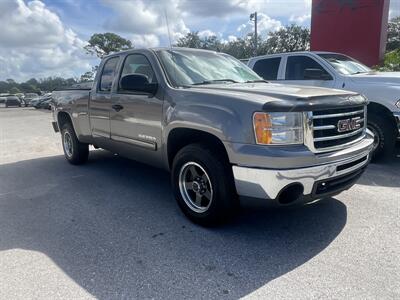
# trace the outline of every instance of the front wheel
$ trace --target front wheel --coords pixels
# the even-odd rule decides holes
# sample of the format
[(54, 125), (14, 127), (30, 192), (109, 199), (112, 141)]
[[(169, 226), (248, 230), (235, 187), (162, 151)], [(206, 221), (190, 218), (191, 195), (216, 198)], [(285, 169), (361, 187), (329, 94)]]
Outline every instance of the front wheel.
[(204, 226), (213, 226), (222, 223), (232, 216), (238, 206), (238, 199), (233, 181), (231, 166), (221, 154), (215, 151), (211, 151), (209, 147), (199, 144), (193, 144), (187, 146), (180, 150), (174, 158), (171, 179), (175, 197), (179, 206), (187, 217), (194, 222)]
[(70, 123), (66, 123), (62, 128), (61, 132), (62, 138), (62, 142), (65, 158), (72, 164), (77, 165), (85, 163), (88, 160), (89, 150), (88, 144), (82, 143), (77, 139), (74, 129)]
[(395, 132), (392, 127), (391, 123), (385, 118), (376, 114), (370, 113), (372, 114), (368, 114), (368, 121), (367, 126), (369, 130), (371, 130), (374, 135), (374, 145), (372, 153), (372, 159), (375, 161), (389, 158), (393, 155), (395, 144), (396, 137), (395, 136)]

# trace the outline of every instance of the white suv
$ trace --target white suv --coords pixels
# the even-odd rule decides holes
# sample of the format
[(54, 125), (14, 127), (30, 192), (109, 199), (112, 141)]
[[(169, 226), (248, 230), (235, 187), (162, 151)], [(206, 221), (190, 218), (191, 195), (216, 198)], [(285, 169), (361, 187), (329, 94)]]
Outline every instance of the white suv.
[(393, 152), (396, 140), (400, 137), (400, 72), (376, 72), (359, 62), (343, 54), (327, 52), (310, 52), (296, 52), (268, 55), (251, 58), (247, 65), (266, 80), (284, 84), (299, 85), (307, 85), (348, 90), (360, 93), (366, 96), (370, 102), (368, 106), (368, 128), (375, 134), (374, 158), (380, 158), (390, 156)]

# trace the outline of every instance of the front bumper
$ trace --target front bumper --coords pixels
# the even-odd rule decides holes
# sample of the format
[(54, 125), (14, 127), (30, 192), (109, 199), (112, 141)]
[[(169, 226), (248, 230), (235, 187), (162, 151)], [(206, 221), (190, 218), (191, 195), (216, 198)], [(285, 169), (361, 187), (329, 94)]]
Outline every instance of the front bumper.
[(370, 158), (370, 152), (372, 148), (372, 141), (364, 148), (362, 152), (342, 160), (317, 166), (289, 169), (268, 169), (233, 166), (233, 171), (237, 193), (241, 196), (268, 199), (277, 199), (286, 188), (295, 185), (302, 188), (302, 192), (296, 200), (305, 199), (309, 201), (331, 195), (337, 194), (353, 185), (364, 170), (368, 163)]

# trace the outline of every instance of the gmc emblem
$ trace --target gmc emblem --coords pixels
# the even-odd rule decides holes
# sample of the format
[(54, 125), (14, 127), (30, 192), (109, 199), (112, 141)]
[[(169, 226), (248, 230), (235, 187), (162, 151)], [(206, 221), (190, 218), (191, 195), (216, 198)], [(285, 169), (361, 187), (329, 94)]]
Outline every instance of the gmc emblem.
[(340, 120), (339, 120), (337, 124), (337, 128), (338, 132), (345, 132), (355, 130), (361, 128), (361, 118), (359, 117), (355, 117), (355, 118)]

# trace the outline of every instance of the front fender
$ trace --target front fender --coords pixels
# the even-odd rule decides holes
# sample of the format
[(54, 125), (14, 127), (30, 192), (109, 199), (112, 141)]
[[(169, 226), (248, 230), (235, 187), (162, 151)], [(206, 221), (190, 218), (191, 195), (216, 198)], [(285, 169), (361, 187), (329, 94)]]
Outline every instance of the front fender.
[(176, 128), (183, 128), (200, 130), (213, 135), (222, 141), (246, 143), (254, 143), (254, 138), (252, 120), (253, 110), (244, 111), (241, 113), (229, 108), (217, 105), (187, 104), (178, 104), (175, 106), (169, 106), (166, 111), (165, 116), (165, 127), (163, 133), (163, 140), (167, 141), (170, 132)]

